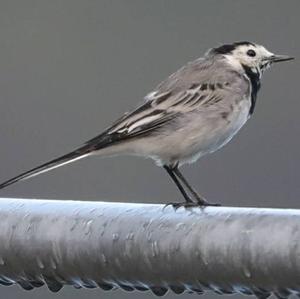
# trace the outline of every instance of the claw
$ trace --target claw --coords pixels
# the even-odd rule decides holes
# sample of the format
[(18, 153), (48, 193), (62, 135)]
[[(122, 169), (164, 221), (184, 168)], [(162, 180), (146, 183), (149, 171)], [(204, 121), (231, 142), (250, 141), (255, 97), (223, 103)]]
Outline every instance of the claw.
[(171, 206), (176, 210), (180, 208), (181, 207), (183, 207), (187, 209), (197, 207), (204, 208), (208, 206), (222, 206), (218, 203), (211, 203), (204, 201), (206, 202), (196, 202), (198, 203), (192, 202), (188, 202), (174, 203), (170, 203), (166, 204), (164, 208), (168, 207), (166, 206)]
[(204, 202), (198, 202), (198, 205), (203, 207), (210, 206), (214, 206), (217, 207), (222, 205), (218, 203), (210, 203), (206, 201)]
[(199, 206), (205, 208), (203, 207), (210, 206), (221, 206), (221, 204), (217, 203), (212, 203), (208, 202), (205, 198), (198, 196), (196, 199)]
[(187, 209), (190, 208), (195, 207), (199, 207), (199, 204), (198, 203), (190, 202), (183, 202), (179, 203), (169, 203), (164, 206), (166, 207), (170, 205), (176, 210), (181, 207), (183, 207)]

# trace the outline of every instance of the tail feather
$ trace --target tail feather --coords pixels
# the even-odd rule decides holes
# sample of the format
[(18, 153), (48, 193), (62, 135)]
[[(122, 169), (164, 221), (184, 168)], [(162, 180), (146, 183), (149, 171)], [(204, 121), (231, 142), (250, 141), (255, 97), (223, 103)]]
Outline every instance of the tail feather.
[(0, 189), (2, 189), (17, 182), (25, 180), (56, 168), (83, 158), (89, 155), (91, 151), (90, 147), (85, 146), (81, 148), (80, 148), (65, 155), (50, 161), (46, 163), (34, 168), (8, 180), (0, 184)]

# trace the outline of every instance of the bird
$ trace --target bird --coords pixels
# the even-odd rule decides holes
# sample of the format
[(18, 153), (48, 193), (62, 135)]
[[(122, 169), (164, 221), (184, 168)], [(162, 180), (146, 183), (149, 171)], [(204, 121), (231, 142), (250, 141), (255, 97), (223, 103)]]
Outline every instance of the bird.
[(166, 171), (179, 190), (185, 201), (169, 203), (176, 209), (180, 207), (197, 207), (216, 206), (220, 204), (209, 202), (192, 187), (179, 169), (182, 165), (193, 163), (203, 156), (214, 152), (228, 143), (254, 113), (258, 91), (261, 86), (261, 79), (265, 70), (275, 63), (287, 61), (295, 58), (289, 56), (274, 54), (261, 45), (247, 41), (240, 41), (216, 46), (210, 49), (201, 57), (188, 63), (160, 83), (153, 91), (146, 95), (141, 103), (118, 119), (105, 129), (100, 134), (68, 153), (23, 173), (0, 184), (0, 189), (86, 157), (99, 156), (132, 155), (151, 159)]

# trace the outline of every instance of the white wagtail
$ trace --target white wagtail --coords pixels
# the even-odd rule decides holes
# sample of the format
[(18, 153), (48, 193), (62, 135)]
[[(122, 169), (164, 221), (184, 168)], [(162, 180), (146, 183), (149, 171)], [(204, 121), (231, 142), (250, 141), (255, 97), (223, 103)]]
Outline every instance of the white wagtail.
[(171, 203), (176, 208), (183, 206), (198, 206), (215, 205), (208, 202), (194, 190), (181, 173), (178, 168), (187, 163), (192, 163), (201, 157), (222, 147), (236, 134), (249, 118), (253, 114), (262, 74), (272, 63), (291, 60), (292, 57), (281, 55), (275, 55), (262, 46), (249, 42), (236, 42), (210, 49), (204, 56), (188, 63), (156, 87), (154, 91), (147, 95), (143, 104), (132, 111), (125, 114), (102, 133), (75, 150), (65, 155), (23, 173), (1, 184), (1, 188), (37, 175), (61, 166), (92, 155), (109, 156), (124, 154), (153, 158), (158, 166), (162, 166), (168, 173), (179, 189), (185, 199), (184, 203)]

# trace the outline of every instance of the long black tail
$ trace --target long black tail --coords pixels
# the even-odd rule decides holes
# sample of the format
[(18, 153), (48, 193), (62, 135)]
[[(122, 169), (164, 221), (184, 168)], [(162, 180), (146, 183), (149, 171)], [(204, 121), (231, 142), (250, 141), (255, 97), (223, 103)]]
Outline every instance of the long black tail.
[(50, 161), (46, 163), (34, 168), (8, 180), (0, 184), (0, 189), (4, 188), (8, 186), (17, 182), (22, 181), (48, 171), (83, 158), (89, 155), (91, 151), (91, 147), (89, 146), (84, 146), (80, 148), (65, 155)]

